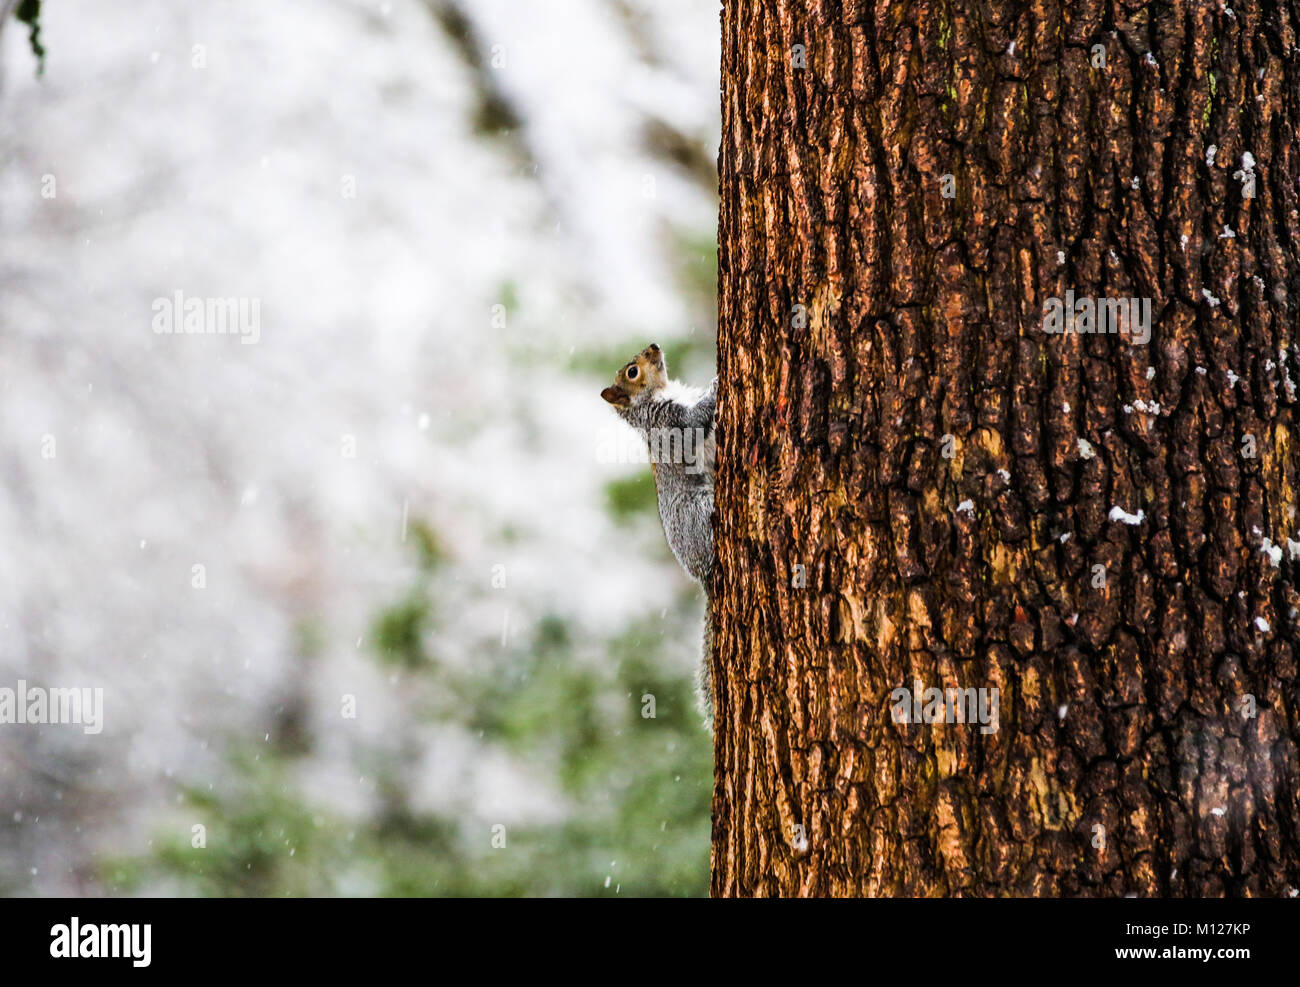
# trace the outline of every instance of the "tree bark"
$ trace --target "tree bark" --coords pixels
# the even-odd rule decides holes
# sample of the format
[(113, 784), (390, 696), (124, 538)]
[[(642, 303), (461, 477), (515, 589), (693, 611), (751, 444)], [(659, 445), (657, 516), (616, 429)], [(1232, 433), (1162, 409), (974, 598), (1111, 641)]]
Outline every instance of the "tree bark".
[[(724, 0), (719, 242), (719, 446), (715, 516), (716, 724), (712, 894), (719, 895), (1295, 896), (1300, 886), (1300, 593), (1300, 405), (1300, 48), (1300, 4), (1243, 0), (1136, 5), (1097, 2), (972, 3)], [(1044, 303), (1075, 296), (1151, 299), (1152, 337), (1045, 333)], [(999, 689), (999, 724), (898, 722), (891, 692), (930, 686)]]

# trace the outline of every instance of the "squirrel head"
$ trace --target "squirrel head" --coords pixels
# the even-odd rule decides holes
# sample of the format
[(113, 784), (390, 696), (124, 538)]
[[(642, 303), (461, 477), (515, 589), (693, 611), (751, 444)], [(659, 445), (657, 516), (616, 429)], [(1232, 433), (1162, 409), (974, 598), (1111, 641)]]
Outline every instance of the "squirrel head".
[(654, 393), (665, 387), (668, 381), (663, 353), (658, 345), (652, 344), (637, 355), (617, 373), (613, 385), (601, 391), (601, 397), (616, 408), (625, 409), (650, 399)]

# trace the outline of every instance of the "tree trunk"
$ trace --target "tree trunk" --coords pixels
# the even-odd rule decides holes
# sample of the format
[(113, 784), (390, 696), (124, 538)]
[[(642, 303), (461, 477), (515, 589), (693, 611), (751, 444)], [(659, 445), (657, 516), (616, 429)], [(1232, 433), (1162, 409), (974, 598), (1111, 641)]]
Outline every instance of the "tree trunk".
[[(1102, 2), (985, 4), (834, 0), (725, 0), (723, 16), (717, 516), (713, 895), (1295, 895), (1300, 887), (1300, 705), (1298, 678), (1300, 294), (1300, 4), (1241, 0), (1130, 7)], [(1093, 298), (1151, 298), (1151, 336), (1045, 332), (1045, 304), (1068, 293)], [(937, 688), (998, 689), (997, 730), (968, 722), (927, 722), (894, 691)]]

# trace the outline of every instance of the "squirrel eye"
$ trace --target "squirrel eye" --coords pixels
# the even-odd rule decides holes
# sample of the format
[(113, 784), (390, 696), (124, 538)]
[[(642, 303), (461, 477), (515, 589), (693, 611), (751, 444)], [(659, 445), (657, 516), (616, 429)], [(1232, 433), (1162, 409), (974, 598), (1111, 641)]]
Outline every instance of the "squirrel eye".
[(639, 373), (638, 366), (632, 365), (627, 368), (626, 375), (629, 380), (635, 380)]

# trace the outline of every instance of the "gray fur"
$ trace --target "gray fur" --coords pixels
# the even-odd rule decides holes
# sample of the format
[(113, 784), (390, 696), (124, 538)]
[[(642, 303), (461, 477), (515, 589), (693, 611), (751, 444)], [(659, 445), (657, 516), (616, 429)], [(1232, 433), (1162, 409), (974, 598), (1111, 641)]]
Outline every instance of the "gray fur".
[(705, 589), (706, 606), (702, 662), (697, 679), (700, 706), (710, 730), (713, 722), (711, 650), (712, 646), (712, 606), (707, 594), (715, 557), (712, 536), (715, 442), (714, 428), (717, 382), (716, 376), (707, 392), (692, 392), (675, 385), (641, 393), (628, 407), (615, 407), (616, 412), (644, 438), (651, 453), (660, 519), (669, 546), (684, 571)]

